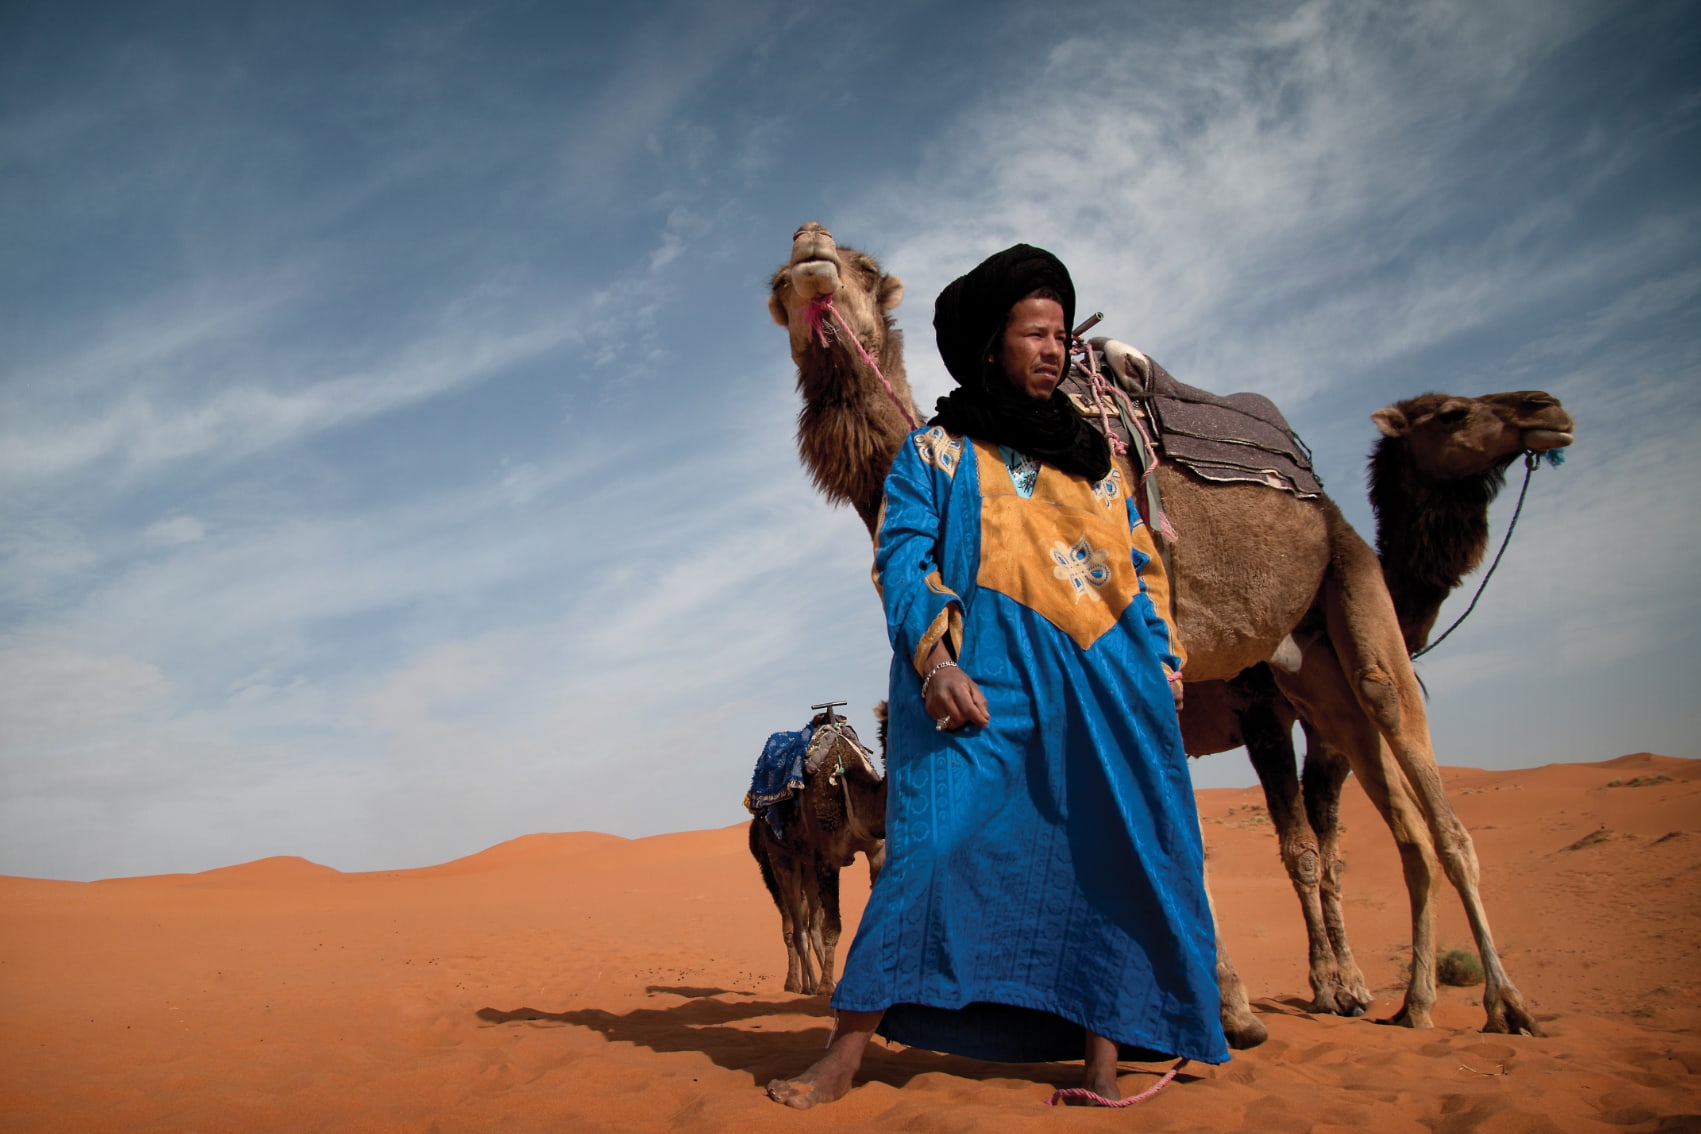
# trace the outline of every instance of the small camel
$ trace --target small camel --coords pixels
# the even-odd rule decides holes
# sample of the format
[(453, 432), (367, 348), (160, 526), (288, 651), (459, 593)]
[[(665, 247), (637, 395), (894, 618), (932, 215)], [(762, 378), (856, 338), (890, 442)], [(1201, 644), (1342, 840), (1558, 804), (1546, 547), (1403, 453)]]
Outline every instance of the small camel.
[[(1285, 663), (1268, 670), (1286, 701), (1295, 707), (1317, 745), (1341, 752), (1396, 837), (1412, 896), (1414, 952), (1433, 940), (1430, 894), (1436, 853), (1465, 906), (1485, 972), (1485, 1031), (1536, 1033), (1537, 1027), (1501, 963), (1480, 897), (1476, 853), (1442, 788), (1429, 736), (1425, 707), (1377, 558), (1327, 498), (1302, 499), (1254, 485), (1210, 483), (1167, 463), (1155, 473), (1167, 509), (1183, 535), (1173, 550), (1174, 605), (1188, 645), (1190, 682), (1223, 681), (1270, 659)], [(791, 259), (772, 278), (770, 312), (789, 332), (802, 400), (798, 436), (799, 451), (818, 488), (834, 500), (851, 503), (872, 534), (884, 473), (916, 417), (902, 361), (902, 340), (892, 317), (903, 287), (866, 254), (838, 246), (826, 228), (811, 221), (794, 234)], [(1265, 1035), (1219, 942), (1225, 1030), (1235, 1046), (1252, 1046)], [(1432, 963), (1418, 951), (1399, 1022), (1427, 1027), (1434, 995)]]
[[(783, 808), (781, 832), (777, 836), (765, 808), (749, 825), (749, 847), (778, 910), (787, 953), (786, 992), (830, 993), (835, 986), (835, 954), (842, 927), (839, 898), (839, 872), (861, 851), (868, 861), (871, 885), (884, 865), (886, 796), (884, 780), (848, 723), (828, 705), (810, 721), (813, 732), (804, 766), (802, 791), (772, 806)], [(875, 709), (884, 749), (884, 701)]]

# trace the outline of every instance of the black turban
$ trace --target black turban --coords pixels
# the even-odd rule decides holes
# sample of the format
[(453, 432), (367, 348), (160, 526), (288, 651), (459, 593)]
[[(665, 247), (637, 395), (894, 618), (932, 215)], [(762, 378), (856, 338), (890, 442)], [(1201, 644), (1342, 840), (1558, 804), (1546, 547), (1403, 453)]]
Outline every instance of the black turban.
[(1073, 328), (1075, 293), (1067, 268), (1051, 252), (1021, 243), (993, 255), (946, 287), (936, 300), (934, 322), (938, 351), (959, 388), (938, 401), (934, 421), (949, 431), (1008, 446), (1032, 458), (1095, 481), (1107, 476), (1111, 466), (1110, 450), (1102, 434), (1090, 426), (1060, 389), (1039, 401), (1010, 384), (997, 360), (1000, 338), (1012, 306), (1036, 291), (1048, 288), (1061, 298), (1065, 327)]

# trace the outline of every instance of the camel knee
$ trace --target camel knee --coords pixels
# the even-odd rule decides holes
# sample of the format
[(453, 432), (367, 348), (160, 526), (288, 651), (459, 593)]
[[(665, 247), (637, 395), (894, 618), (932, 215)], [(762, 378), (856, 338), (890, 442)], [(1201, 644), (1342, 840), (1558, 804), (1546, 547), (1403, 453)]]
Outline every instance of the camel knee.
[(1380, 666), (1370, 666), (1358, 672), (1356, 685), (1360, 701), (1373, 718), (1384, 735), (1393, 735), (1399, 733), (1401, 717), (1401, 701), (1393, 676)]
[(1284, 842), (1281, 848), (1281, 857), (1290, 878), (1298, 888), (1315, 889), (1319, 886), (1321, 874), (1321, 859), (1317, 845), (1305, 841), (1293, 840)]

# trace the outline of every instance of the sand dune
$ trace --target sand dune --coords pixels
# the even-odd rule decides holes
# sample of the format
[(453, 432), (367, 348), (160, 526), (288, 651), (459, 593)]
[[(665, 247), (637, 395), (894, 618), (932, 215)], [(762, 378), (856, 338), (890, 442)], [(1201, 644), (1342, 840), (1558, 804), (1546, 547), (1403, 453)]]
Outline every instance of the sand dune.
[[(296, 858), (275, 858), (200, 874), (81, 883), (0, 878), (0, 990), (7, 1056), (0, 1068), (0, 1128), (10, 1131), (611, 1130), (1105, 1130), (1652, 1131), (1701, 1127), (1701, 761), (1640, 754), (1600, 763), (1507, 772), (1447, 769), (1446, 781), (1484, 864), (1483, 891), (1505, 961), (1547, 1034), (1540, 1038), (1482, 1035), (1475, 989), (1443, 989), (1434, 1030), (1416, 1032), (1358, 1020), (1308, 1016), (1303, 929), (1256, 789), (1199, 793), (1222, 925), (1272, 1038), (1220, 1068), (1198, 1067), (1133, 1111), (1052, 1111), (1042, 1101), (1077, 1074), (1069, 1065), (1003, 1066), (886, 1047), (870, 1052), (863, 1084), (839, 1105), (799, 1115), (765, 1100), (759, 1085), (810, 1063), (828, 1034), (825, 1001), (783, 993), (778, 921), (746, 852), (742, 826), (631, 841), (599, 834), (530, 835), (440, 867), (351, 875)], [(1408, 933), (1405, 895), (1391, 841), (1356, 788), (1345, 809), (1349, 930), (1383, 1016), (1397, 1008)], [(1471, 943), (1456, 899), (1440, 902), (1443, 945)], [(861, 911), (868, 885), (861, 863), (846, 875), (847, 924)], [(1152, 1070), (1125, 1064), (1125, 1093), (1152, 1082)]]

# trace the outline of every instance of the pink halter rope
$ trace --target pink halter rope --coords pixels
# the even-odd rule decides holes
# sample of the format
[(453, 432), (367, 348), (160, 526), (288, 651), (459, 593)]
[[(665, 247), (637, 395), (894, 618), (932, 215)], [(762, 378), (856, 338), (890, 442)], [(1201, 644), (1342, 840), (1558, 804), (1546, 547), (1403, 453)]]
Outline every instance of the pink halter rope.
[(822, 320), (823, 311), (830, 313), (844, 331), (844, 337), (853, 345), (862, 359), (879, 380), (886, 394), (912, 430), (919, 427), (919, 423), (910, 408), (904, 404), (880, 369), (877, 363), (863, 346), (859, 338), (832, 302), (832, 295), (828, 293), (817, 297), (811, 301), (806, 311), (806, 319), (811, 331), (824, 348), (829, 345), (829, 332)]
[(1123, 1108), (1148, 1100), (1174, 1079), (1179, 1071), (1186, 1065), (1188, 1059), (1182, 1059), (1152, 1086), (1136, 1095), (1117, 1100), (1111, 1100), (1085, 1088), (1068, 1088), (1057, 1090), (1046, 1104), (1053, 1106), (1074, 1101), (1100, 1107)]

